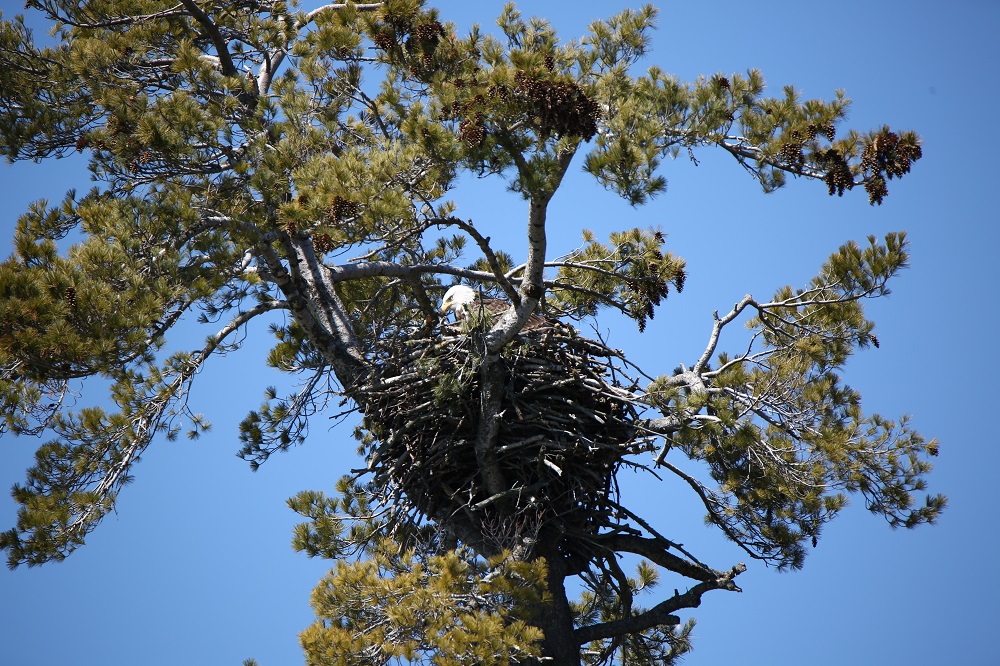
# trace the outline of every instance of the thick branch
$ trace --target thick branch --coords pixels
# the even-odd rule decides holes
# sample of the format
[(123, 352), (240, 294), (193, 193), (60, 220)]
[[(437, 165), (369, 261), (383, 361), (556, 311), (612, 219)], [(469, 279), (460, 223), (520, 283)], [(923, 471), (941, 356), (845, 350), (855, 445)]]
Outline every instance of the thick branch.
[(668, 552), (667, 547), (662, 540), (625, 534), (613, 534), (602, 538), (602, 543), (615, 551), (621, 551), (630, 552), (641, 556), (669, 570), (689, 578), (700, 581), (715, 580), (721, 573), (706, 566), (688, 561)]
[(644, 612), (628, 617), (578, 628), (574, 633), (574, 638), (580, 646), (593, 641), (617, 637), (626, 634), (635, 634), (658, 626), (679, 624), (680, 619), (671, 614), (683, 608), (697, 608), (700, 604), (702, 595), (709, 591), (718, 589), (739, 592), (740, 588), (733, 582), (734, 578), (746, 570), (746, 565), (738, 564), (728, 572), (721, 573), (716, 577), (697, 584), (685, 593), (677, 594)]
[(475, 450), (480, 473), (486, 488), (490, 495), (498, 495), (510, 489), (500, 468), (497, 452), (497, 439), (499, 435), (501, 421), (503, 414), (500, 409), (503, 400), (504, 388), (504, 374), (500, 364), (484, 361), (480, 367), (480, 393), (481, 399), (478, 429), (475, 444)]
[[(332, 3), (316, 8), (308, 13), (305, 23), (299, 26), (299, 28), (313, 21), (320, 14), (327, 11), (343, 9), (347, 7), (347, 3)], [(383, 3), (380, 2), (376, 3), (355, 4), (353, 8), (357, 11), (372, 11), (381, 7)]]
[(215, 47), (223, 74), (227, 76), (238, 76), (238, 71), (233, 62), (226, 42), (218, 28), (208, 15), (192, 0), (181, 0), (181, 3), (202, 26)]
[(285, 238), (284, 243), (289, 256), (291, 271), (287, 268), (273, 249), (267, 246), (261, 246), (260, 256), (265, 262), (278, 287), (285, 296), (291, 311), (310, 339), (329, 361), (343, 387), (349, 390), (355, 386), (360, 378), (367, 370), (367, 364), (362, 354), (349, 317), (343, 304), (336, 293), (331, 275), (320, 262), (308, 242)]
[[(523, 278), (518, 291), (520, 302), (512, 312), (508, 312), (494, 327), (486, 338), (488, 352), (496, 353), (512, 340), (523, 327), (535, 309), (544, 292), (544, 273), (547, 245), (545, 224), (548, 204), (559, 185), (575, 153), (575, 149), (564, 151), (558, 155), (558, 170), (551, 176), (554, 180), (548, 184), (549, 189), (533, 195), (530, 201), (527, 235), (529, 245)], [(518, 169), (522, 168), (519, 162)]]

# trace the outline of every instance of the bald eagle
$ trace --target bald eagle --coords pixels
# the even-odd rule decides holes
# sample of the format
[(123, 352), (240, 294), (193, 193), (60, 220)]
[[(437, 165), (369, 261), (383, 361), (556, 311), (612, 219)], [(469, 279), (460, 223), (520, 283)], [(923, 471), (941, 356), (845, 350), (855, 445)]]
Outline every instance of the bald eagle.
[[(441, 309), (442, 313), (446, 314), (450, 311), (454, 312), (457, 321), (465, 320), (475, 313), (481, 310), (488, 314), (493, 320), (501, 316), (509, 309), (511, 304), (505, 300), (482, 297), (471, 288), (464, 285), (455, 285), (448, 289), (444, 296)], [(525, 331), (554, 326), (555, 322), (539, 315), (532, 313), (521, 330)]]

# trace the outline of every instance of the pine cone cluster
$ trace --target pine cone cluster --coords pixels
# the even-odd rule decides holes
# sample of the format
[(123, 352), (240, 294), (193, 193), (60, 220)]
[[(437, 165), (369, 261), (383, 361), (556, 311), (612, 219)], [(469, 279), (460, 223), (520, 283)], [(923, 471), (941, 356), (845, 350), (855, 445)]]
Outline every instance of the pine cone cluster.
[(106, 130), (116, 138), (120, 138), (124, 137), (128, 140), (131, 140), (134, 134), (135, 128), (133, 124), (127, 120), (115, 115), (108, 115), (106, 122)]
[(462, 121), (459, 126), (459, 135), (462, 141), (472, 149), (481, 145), (486, 135), (486, 131), (483, 113), (478, 112), (471, 118), (467, 118)]
[(887, 194), (886, 178), (900, 177), (910, 171), (913, 162), (922, 156), (922, 149), (915, 141), (902, 139), (899, 135), (885, 127), (866, 145), (862, 153), (861, 169), (869, 175), (865, 182), (865, 188), (868, 193), (870, 203), (880, 205)]
[(420, 41), (423, 46), (432, 45), (436, 46), (440, 39), (444, 34), (444, 29), (442, 24), (436, 20), (418, 24), (412, 34)]
[(801, 166), (804, 160), (801, 144), (796, 142), (789, 142), (782, 145), (779, 151), (779, 154), (782, 160), (792, 165)]
[(314, 234), (312, 238), (314, 248), (317, 253), (322, 254), (326, 254), (334, 249), (334, 244), (332, 238), (329, 234), (322, 233), (320, 234)]
[(822, 124), (818, 124), (812, 123), (807, 126), (806, 131), (807, 136), (810, 141), (814, 140), (821, 131), (830, 142), (835, 141), (836, 133), (835, 127), (832, 123)]
[(885, 128), (866, 145), (862, 155), (862, 169), (867, 172), (874, 173), (884, 172), (888, 178), (899, 177), (910, 171), (912, 162), (922, 157), (922, 151), (919, 145), (902, 141), (896, 133)]
[(375, 33), (372, 39), (376, 47), (384, 51), (389, 51), (395, 43), (395, 36), (392, 30), (382, 30), (376, 33)]
[(838, 150), (832, 148), (817, 154), (817, 161), (828, 169), (824, 179), (828, 187), (828, 192), (831, 196), (835, 193), (839, 196), (843, 195), (844, 191), (852, 189), (854, 184), (852, 173), (846, 159)]
[(76, 287), (70, 286), (65, 289), (65, 300), (70, 309), (75, 309), (77, 304), (77, 292)]
[(880, 176), (876, 176), (865, 180), (865, 189), (869, 196), (869, 203), (873, 205), (876, 204), (881, 205), (884, 198), (888, 193), (885, 179)]
[(344, 198), (338, 195), (334, 197), (332, 204), (327, 211), (326, 222), (340, 222), (355, 217), (359, 211), (359, 204)]
[(409, 68), (410, 75), (417, 78), (423, 78), (436, 69), (435, 53), (445, 33), (444, 25), (438, 20), (426, 20), (420, 23), (414, 22), (421, 19), (414, 14), (388, 15), (384, 23), (373, 30), (371, 38), (376, 47), (395, 59), (401, 56)]
[[(473, 99), (463, 102), (459, 100), (453, 100), (451, 104), (443, 108), (441, 114), (441, 120), (445, 121), (454, 119), (457, 120), (464, 117), (468, 118), (477, 109), (484, 109), (486, 98), (481, 94), (477, 94)], [(458, 79), (453, 83), (457, 88), (462, 89), (469, 85), (475, 86), (479, 83), (475, 81), (468, 84), (462, 79)], [(480, 111), (476, 111), (479, 116), (483, 115)], [(490, 99), (494, 99), (491, 95)]]
[(487, 97), (492, 100), (497, 98), (501, 101), (506, 102), (510, 97), (511, 92), (509, 86), (502, 84), (490, 86), (487, 91)]
[[(434, 67), (434, 54), (444, 32), (443, 25), (438, 21), (434, 20), (414, 26), (405, 26), (403, 30), (412, 31), (405, 44), (407, 50), (411, 55), (420, 54), (420, 65), (424, 70), (431, 71)], [(415, 72), (411, 66), (411, 72), (418, 77), (421, 72)]]
[(544, 134), (554, 134), (558, 137), (569, 136), (577, 136), (585, 140), (592, 138), (597, 132), (598, 105), (574, 82), (558, 81), (551, 81), (520, 70), (515, 75), (515, 95), (526, 103), (528, 114), (534, 118), (540, 131)]
[(655, 312), (655, 307), (659, 305), (663, 299), (668, 297), (670, 283), (678, 293), (683, 291), (686, 279), (686, 272), (680, 269), (673, 275), (669, 282), (659, 274), (664, 257), (660, 250), (656, 248), (653, 252), (654, 257), (647, 262), (648, 277), (641, 279), (625, 279), (628, 290), (632, 292), (638, 302), (638, 307), (633, 307), (633, 314), (638, 315), (637, 324), (640, 332), (644, 332), (647, 320), (653, 320)]
[(471, 148), (481, 145), (487, 134), (486, 120), (496, 109), (496, 105), (504, 105), (506, 113), (525, 114), (532, 121), (542, 137), (554, 135), (560, 138), (564, 136), (578, 136), (588, 141), (597, 131), (598, 106), (574, 82), (554, 81), (520, 70), (515, 75), (514, 87), (503, 83), (489, 85), (476, 79), (457, 78), (451, 82), (456, 90), (467, 90), (465, 100), (455, 99), (441, 110), (440, 120), (461, 120), (458, 129), (461, 140)]

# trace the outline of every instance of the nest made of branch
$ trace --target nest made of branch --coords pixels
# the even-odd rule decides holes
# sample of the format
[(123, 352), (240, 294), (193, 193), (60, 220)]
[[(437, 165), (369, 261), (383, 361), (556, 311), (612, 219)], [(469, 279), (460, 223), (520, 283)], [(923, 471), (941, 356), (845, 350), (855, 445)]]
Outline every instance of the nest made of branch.
[(375, 487), (392, 496), (398, 511), (432, 519), (446, 527), (461, 524), (504, 548), (551, 527), (565, 539), (586, 538), (614, 520), (614, 475), (624, 457), (647, 442), (636, 425), (637, 410), (631, 399), (631, 380), (620, 374), (618, 353), (599, 342), (581, 336), (567, 325), (554, 328), (524, 332), (503, 351), (497, 369), (503, 375), (499, 433), (492, 450), (506, 487), (502, 493), (488, 493), (476, 445), (482, 403), (480, 374), (482, 336), (456, 326), (437, 329), (439, 335), (402, 337), (385, 342), (379, 350), (376, 369), (361, 394), (365, 428), (370, 435), (367, 452)]

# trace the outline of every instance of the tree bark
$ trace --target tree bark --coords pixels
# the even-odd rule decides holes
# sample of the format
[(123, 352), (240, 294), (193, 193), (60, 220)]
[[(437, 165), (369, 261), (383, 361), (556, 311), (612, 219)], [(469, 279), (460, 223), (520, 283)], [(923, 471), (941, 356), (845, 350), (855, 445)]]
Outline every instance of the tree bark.
[(483, 361), (479, 369), (480, 381), (480, 396), (481, 400), (478, 429), (475, 445), (475, 450), (480, 472), (485, 488), (492, 497), (510, 489), (500, 469), (496, 446), (502, 416), (499, 412), (502, 401), (505, 381), (503, 370), (499, 362), (499, 354), (489, 354)]
[(368, 371), (368, 365), (362, 354), (346, 309), (337, 295), (332, 281), (309, 244), (300, 239), (289, 237), (282, 240), (286, 250), (288, 264), (287, 269), (276, 251), (267, 247), (259, 247), (260, 255), (289, 305), (289, 309), (315, 346), (321, 351), (330, 363), (338, 380), (348, 395), (359, 385), (361, 379)]
[(548, 565), (546, 583), (552, 600), (542, 608), (534, 624), (543, 632), (542, 651), (543, 660), (537, 662), (546, 666), (581, 666), (580, 645), (574, 634), (573, 616), (564, 583), (567, 576), (566, 565), (558, 549), (557, 541), (542, 538), (540, 544), (547, 540), (550, 544), (544, 553)]

